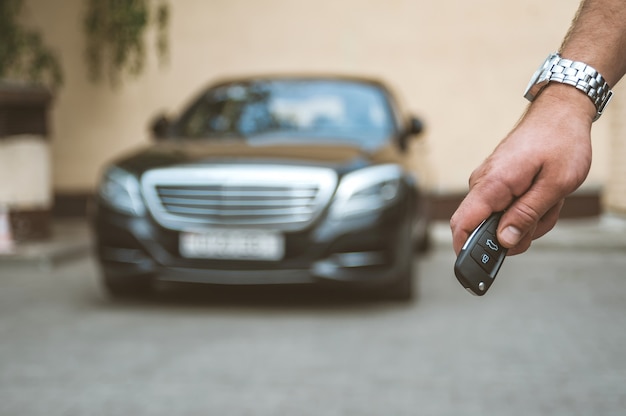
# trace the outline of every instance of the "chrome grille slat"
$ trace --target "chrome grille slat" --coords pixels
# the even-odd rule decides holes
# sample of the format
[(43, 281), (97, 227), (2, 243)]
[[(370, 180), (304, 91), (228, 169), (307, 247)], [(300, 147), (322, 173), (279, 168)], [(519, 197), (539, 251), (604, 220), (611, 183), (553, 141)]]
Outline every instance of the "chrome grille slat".
[(310, 214), (313, 210), (299, 209), (278, 209), (238, 210), (234, 211), (205, 209), (176, 206), (166, 206), (166, 209), (170, 212), (181, 214), (204, 215), (212, 215), (222, 217), (247, 216), (255, 216), (257, 217), (268, 216), (303, 215)]
[(231, 207), (238, 206), (249, 206), (247, 207), (256, 206), (285, 206), (289, 207), (298, 206), (305, 206), (308, 204), (297, 200), (266, 200), (262, 203), (252, 200), (222, 200), (208, 201), (204, 199), (191, 199), (179, 198), (161, 197), (161, 200), (165, 206), (187, 205), (196, 206), (216, 206), (220, 207), (227, 206)]
[(251, 196), (276, 197), (283, 197), (287, 196), (291, 197), (306, 198), (314, 197), (316, 194), (316, 189), (306, 190), (293, 190), (280, 192), (276, 191), (269, 192), (265, 191), (247, 191), (219, 190), (186, 189), (185, 189), (160, 189), (159, 194), (175, 196), (179, 195), (190, 196), (208, 197), (217, 196), (227, 196), (232, 197)]
[(165, 227), (177, 230), (206, 226), (229, 226), (278, 229), (283, 230), (300, 230), (316, 219), (330, 200), (337, 184), (337, 176), (331, 169), (310, 167), (253, 165), (221, 165), (204, 167), (198, 166), (166, 168), (149, 171), (143, 175), (141, 181), (142, 189), (150, 210), (156, 220)]
[[(293, 217), (290, 223), (293, 226), (288, 229), (284, 227), (284, 219), (281, 215), (280, 217), (267, 217), (259, 219), (250, 219), (245, 222), (245, 228), (268, 228), (293, 231), (294, 229), (303, 227), (310, 223), (309, 217)], [(220, 220), (212, 220), (205, 217), (200, 217), (196, 218), (192, 216), (187, 216), (185, 223), (185, 227), (177, 228), (171, 227), (174, 229), (184, 229), (210, 227), (224, 227), (224, 222)], [(231, 227), (233, 224), (229, 224)]]

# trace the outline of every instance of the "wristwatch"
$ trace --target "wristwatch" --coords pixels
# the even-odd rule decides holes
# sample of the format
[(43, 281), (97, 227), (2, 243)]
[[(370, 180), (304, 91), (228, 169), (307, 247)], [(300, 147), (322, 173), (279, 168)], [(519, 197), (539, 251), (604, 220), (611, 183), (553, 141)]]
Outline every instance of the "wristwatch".
[(599, 72), (592, 67), (582, 62), (562, 58), (558, 53), (551, 53), (537, 70), (531, 79), (525, 92), (524, 97), (532, 102), (549, 82), (558, 82), (573, 86), (583, 92), (591, 99), (595, 106), (597, 111), (596, 115), (592, 121), (596, 121), (601, 116), (613, 93), (606, 81)]

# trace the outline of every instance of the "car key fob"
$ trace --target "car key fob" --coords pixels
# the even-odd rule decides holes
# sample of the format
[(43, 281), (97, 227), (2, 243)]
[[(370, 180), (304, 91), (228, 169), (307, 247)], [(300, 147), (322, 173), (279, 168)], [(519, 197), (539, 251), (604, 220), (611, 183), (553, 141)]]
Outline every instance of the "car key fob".
[(454, 268), (455, 274), (458, 280), (470, 293), (480, 296), (484, 295), (488, 290), (492, 284), (503, 262), (507, 252), (506, 248), (502, 247), (496, 237), (497, 228), (501, 217), (503, 213), (499, 212), (493, 214), (479, 225), (469, 237), (459, 253)]

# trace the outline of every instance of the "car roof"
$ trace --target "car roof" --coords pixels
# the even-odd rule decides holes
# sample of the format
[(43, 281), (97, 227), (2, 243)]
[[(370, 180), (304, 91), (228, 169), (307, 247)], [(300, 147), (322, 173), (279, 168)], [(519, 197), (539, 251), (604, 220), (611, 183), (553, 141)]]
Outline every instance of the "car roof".
[(295, 73), (290, 73), (286, 74), (271, 74), (253, 75), (219, 78), (208, 86), (213, 87), (236, 83), (245, 83), (269, 81), (314, 81), (318, 80), (323, 81), (340, 81), (367, 84), (369, 84), (382, 89), (389, 90), (388, 86), (383, 82), (377, 78), (355, 75), (331, 74), (319, 74), (305, 73), (301, 74)]

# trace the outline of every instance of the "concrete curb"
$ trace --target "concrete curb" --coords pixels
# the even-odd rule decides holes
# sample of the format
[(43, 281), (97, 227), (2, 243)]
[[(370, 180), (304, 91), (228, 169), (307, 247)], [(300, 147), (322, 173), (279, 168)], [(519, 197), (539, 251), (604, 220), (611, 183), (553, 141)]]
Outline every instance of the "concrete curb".
[[(573, 250), (593, 250), (597, 251), (612, 250), (626, 251), (626, 219), (605, 215), (599, 218), (587, 219), (561, 219), (550, 232), (532, 243), (533, 248)], [(452, 240), (448, 222), (438, 222), (433, 227), (433, 239), (438, 246), (451, 246)]]
[[(18, 243), (14, 253), (0, 255), (0, 267), (7, 266), (22, 266), (37, 267), (41, 269), (49, 269), (57, 266), (62, 263), (86, 256), (92, 252), (93, 244), (91, 232), (86, 221), (82, 220), (58, 220), (53, 224), (52, 237), (45, 241)], [(554, 250), (578, 250), (611, 251), (618, 250), (626, 252), (626, 219), (607, 216), (603, 216), (599, 218), (572, 220), (560, 220), (552, 231), (543, 237), (534, 241), (532, 247)], [(432, 224), (432, 238), (435, 246), (451, 248), (452, 240), (448, 222), (439, 221)]]
[(60, 220), (52, 224), (51, 238), (42, 241), (24, 242), (20, 242), (16, 243), (14, 252), (7, 254), (0, 254), (0, 266), (22, 266), (37, 267), (41, 269), (47, 269), (52, 268), (64, 262), (79, 258), (90, 253), (93, 246), (91, 234), (87, 223), (83, 220)]

